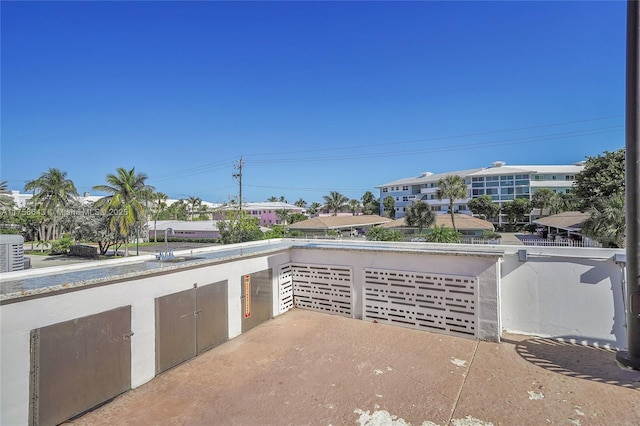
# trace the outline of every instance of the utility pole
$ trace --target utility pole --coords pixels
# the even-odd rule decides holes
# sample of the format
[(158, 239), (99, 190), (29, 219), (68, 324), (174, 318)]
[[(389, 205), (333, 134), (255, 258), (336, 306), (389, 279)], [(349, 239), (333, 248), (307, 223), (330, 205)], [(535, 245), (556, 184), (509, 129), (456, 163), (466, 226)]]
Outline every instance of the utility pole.
[(626, 76), (626, 180), (625, 184), (626, 196), (626, 257), (627, 287), (626, 302), (627, 310), (626, 316), (627, 322), (628, 350), (618, 352), (615, 357), (622, 365), (640, 370), (640, 219), (638, 215), (640, 211), (640, 157), (640, 92), (639, 77), (640, 69), (639, 62), (640, 14), (638, 0), (627, 0), (627, 37)]
[(238, 179), (239, 185), (239, 210), (242, 211), (242, 173), (243, 163), (242, 156), (241, 156), (234, 168), (234, 169), (238, 171), (232, 175), (233, 177)]

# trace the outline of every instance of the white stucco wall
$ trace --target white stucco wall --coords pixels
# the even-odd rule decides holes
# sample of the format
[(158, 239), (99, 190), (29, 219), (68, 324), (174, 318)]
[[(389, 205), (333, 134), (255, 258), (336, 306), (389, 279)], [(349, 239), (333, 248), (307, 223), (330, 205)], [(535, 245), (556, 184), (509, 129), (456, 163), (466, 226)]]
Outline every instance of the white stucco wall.
[(480, 253), (476, 255), (467, 253), (463, 254), (451, 252), (435, 253), (426, 252), (422, 253), (383, 251), (366, 251), (343, 249), (314, 249), (310, 248), (298, 249), (293, 248), (291, 255), (291, 261), (296, 263), (325, 264), (347, 266), (351, 266), (353, 271), (353, 316), (360, 319), (364, 317), (363, 294), (364, 277), (363, 273), (365, 268), (374, 268), (438, 274), (450, 274), (474, 277), (478, 277), (478, 326), (479, 338), (485, 340), (499, 341), (501, 330), (499, 311), (499, 256)]
[[(623, 274), (621, 267), (612, 260), (615, 254), (625, 252), (618, 249), (575, 248), (561, 247), (514, 247), (506, 254), (502, 265), (501, 302), (501, 314), (503, 327), (507, 332), (571, 339), (588, 344), (623, 349), (627, 346), (622, 286)], [(523, 262), (518, 260), (517, 249), (527, 250), (527, 259)]]
[[(560, 337), (626, 349), (626, 335), (621, 284), (623, 275), (620, 267), (611, 259), (623, 250), (539, 247), (422, 245), (418, 243), (385, 244), (362, 249), (362, 243), (322, 243), (313, 241), (308, 247), (238, 259), (202, 267), (146, 277), (64, 293), (59, 293), (0, 306), (0, 425), (27, 424), (29, 398), (30, 330), (128, 305), (132, 306), (132, 387), (138, 387), (155, 376), (155, 298), (206, 284), (228, 280), (229, 339), (241, 334), (242, 307), (240, 282), (242, 275), (269, 269), (273, 270), (273, 314), (278, 315), (278, 268), (288, 262), (348, 266), (352, 269), (354, 290), (352, 305), (354, 318), (363, 318), (362, 288), (364, 268), (372, 268), (478, 277), (478, 327), (480, 339), (499, 340), (502, 330), (531, 335)], [(517, 250), (527, 250), (527, 259), (521, 262), (518, 257)], [(46, 273), (42, 270), (21, 272), (32, 275)], [(421, 247), (419, 252), (407, 251)]]
[[(200, 286), (228, 279), (228, 315), (230, 339), (241, 334), (241, 322), (242, 314), (240, 298), (242, 275), (277, 267), (289, 261), (289, 251), (264, 256), (250, 258), (167, 274), (138, 279), (7, 304), (0, 307), (0, 354), (1, 358), (0, 373), (0, 425), (28, 424), (30, 349), (30, 334), (31, 330), (124, 306), (131, 305), (132, 315), (131, 359), (131, 384), (134, 389), (155, 377), (155, 298), (192, 288), (196, 284)], [(278, 315), (277, 276), (273, 275), (273, 316)]]

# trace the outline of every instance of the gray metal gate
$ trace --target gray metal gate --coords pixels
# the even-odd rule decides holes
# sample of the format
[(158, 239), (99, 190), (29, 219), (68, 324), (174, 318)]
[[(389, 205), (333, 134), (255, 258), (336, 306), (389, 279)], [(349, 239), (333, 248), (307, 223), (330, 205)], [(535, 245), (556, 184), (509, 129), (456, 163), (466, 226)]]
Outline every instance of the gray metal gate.
[(198, 355), (228, 340), (228, 316), (227, 281), (225, 281), (203, 286), (197, 288), (196, 305), (197, 320), (196, 323), (196, 334), (197, 353)]
[(31, 425), (56, 425), (130, 389), (131, 385), (131, 306), (125, 306), (116, 309), (36, 329), (31, 331), (30, 411), (29, 421)]
[(242, 328), (242, 333), (268, 320), (272, 317), (272, 295), (273, 291), (272, 274), (272, 270), (270, 269), (242, 276), (241, 283)]
[(156, 298), (156, 375), (192, 358), (197, 355), (222, 343), (228, 339), (227, 288), (227, 280)]

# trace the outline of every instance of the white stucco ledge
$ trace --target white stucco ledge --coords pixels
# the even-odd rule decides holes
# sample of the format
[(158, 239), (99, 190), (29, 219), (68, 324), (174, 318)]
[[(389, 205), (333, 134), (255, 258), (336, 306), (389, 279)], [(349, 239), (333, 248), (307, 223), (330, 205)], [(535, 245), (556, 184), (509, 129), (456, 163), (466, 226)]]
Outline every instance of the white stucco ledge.
[(29, 298), (38, 297), (50, 294), (77, 290), (93, 286), (110, 284), (144, 276), (160, 275), (222, 263), (241, 258), (253, 257), (287, 250), (291, 248), (291, 244), (280, 239), (178, 251), (173, 254), (178, 258), (185, 257), (184, 261), (175, 262), (167, 261), (163, 262), (156, 260), (154, 255), (139, 256), (114, 260), (98, 261), (0, 274), (0, 305), (12, 303)]

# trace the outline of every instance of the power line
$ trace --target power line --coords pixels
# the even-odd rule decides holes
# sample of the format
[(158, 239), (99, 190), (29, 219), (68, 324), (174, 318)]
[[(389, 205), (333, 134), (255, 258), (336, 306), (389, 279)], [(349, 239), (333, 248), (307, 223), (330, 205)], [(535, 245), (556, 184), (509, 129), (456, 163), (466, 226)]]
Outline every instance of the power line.
[(531, 136), (519, 138), (513, 138), (487, 142), (478, 142), (446, 146), (432, 147), (423, 149), (409, 150), (401, 150), (371, 153), (362, 153), (320, 157), (319, 156), (303, 158), (299, 157), (291, 158), (277, 158), (266, 160), (259, 160), (247, 161), (252, 164), (271, 163), (278, 163), (328, 161), (384, 157), (401, 156), (452, 151), (463, 149), (477, 149), (490, 147), (514, 145), (579, 137), (611, 133), (622, 131), (624, 126), (609, 126), (605, 127), (544, 135)]
[(615, 118), (621, 118), (625, 115), (612, 115), (586, 119), (538, 125), (525, 127), (508, 129), (496, 130), (481, 132), (476, 132), (445, 136), (424, 138), (402, 141), (355, 145), (344, 147), (321, 148), (309, 150), (305, 150), (282, 152), (274, 152), (258, 154), (249, 154), (248, 157), (275, 155), (281, 155), (329, 151), (346, 150), (379, 146), (397, 145), (431, 141), (445, 140), (469, 137), (474, 137), (500, 133), (506, 133), (518, 131), (536, 129), (582, 123), (605, 120)]

